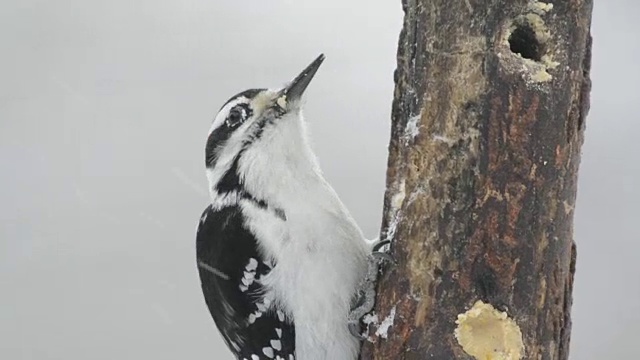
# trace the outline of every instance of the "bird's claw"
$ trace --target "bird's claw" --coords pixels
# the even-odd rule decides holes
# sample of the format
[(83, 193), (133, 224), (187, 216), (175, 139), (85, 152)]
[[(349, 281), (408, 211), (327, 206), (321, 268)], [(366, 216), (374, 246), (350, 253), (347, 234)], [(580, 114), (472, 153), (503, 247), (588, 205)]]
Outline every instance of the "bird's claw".
[(375, 300), (376, 294), (375, 289), (380, 265), (383, 263), (397, 264), (395, 260), (388, 252), (380, 250), (391, 243), (389, 240), (377, 241), (371, 248), (372, 250), (368, 262), (368, 268), (366, 276), (364, 277), (360, 286), (359, 294), (356, 303), (350, 313), (349, 318), (348, 327), (351, 334), (361, 340), (367, 339), (361, 332), (361, 320), (364, 316), (372, 311), (375, 304)]
[(375, 242), (372, 248), (371, 256), (379, 263), (377, 264), (388, 263), (393, 265), (397, 264), (393, 256), (389, 254), (388, 250), (381, 250), (386, 246), (391, 244), (391, 240), (382, 240)]
[(348, 328), (350, 333), (355, 337), (362, 341), (366, 339), (366, 338), (361, 332), (360, 325), (360, 321), (358, 320), (350, 320), (348, 324)]
[(389, 240), (381, 240), (376, 242), (375, 242), (373, 246), (372, 247), (372, 252), (380, 252), (380, 249), (385, 246), (391, 244), (391, 241)]

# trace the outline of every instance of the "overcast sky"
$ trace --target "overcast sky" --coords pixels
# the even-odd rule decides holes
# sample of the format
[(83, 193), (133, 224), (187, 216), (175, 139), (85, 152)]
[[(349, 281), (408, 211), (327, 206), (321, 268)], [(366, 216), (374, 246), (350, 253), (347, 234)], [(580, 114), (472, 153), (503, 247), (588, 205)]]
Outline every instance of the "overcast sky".
[[(376, 237), (381, 219), (397, 39), (402, 19), (400, 0), (245, 1), (163, 0), (64, 1), (0, 0), (0, 165), (3, 185), (0, 189), (0, 359), (96, 359), (231, 359), (209, 316), (200, 291), (194, 259), (194, 234), (197, 220), (207, 201), (203, 161), (204, 141), (213, 115), (228, 97), (246, 88), (282, 85), (322, 51), (328, 58), (308, 91), (306, 114), (323, 170), (368, 236)], [(637, 141), (640, 130), (640, 26), (637, 19), (640, 3), (633, 0), (597, 0), (593, 17), (594, 44), (592, 109), (588, 118), (575, 223), (579, 254), (573, 313), (572, 360), (640, 358), (640, 232), (637, 225), (640, 214), (640, 146)]]

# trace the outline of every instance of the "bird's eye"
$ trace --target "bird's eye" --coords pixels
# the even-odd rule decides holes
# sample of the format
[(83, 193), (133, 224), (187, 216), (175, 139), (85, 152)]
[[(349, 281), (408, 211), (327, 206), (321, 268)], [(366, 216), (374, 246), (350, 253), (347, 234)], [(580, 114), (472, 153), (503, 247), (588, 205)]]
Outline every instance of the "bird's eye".
[(226, 124), (230, 127), (235, 127), (242, 123), (245, 119), (245, 113), (242, 109), (234, 108), (232, 109), (231, 109), (228, 116), (226, 120)]

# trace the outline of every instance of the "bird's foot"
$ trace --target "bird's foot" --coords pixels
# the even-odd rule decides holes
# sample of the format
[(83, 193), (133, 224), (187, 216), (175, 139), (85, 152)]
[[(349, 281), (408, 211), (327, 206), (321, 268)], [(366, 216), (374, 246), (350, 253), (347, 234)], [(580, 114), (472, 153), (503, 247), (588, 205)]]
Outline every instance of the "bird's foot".
[(373, 282), (366, 281), (363, 287), (359, 290), (358, 297), (356, 304), (350, 311), (348, 319), (348, 327), (351, 334), (361, 340), (365, 340), (365, 336), (362, 334), (361, 321), (364, 316), (373, 310), (375, 303), (376, 292), (375, 291), (375, 278)]
[(372, 311), (374, 307), (376, 294), (375, 288), (377, 281), (380, 265), (384, 263), (396, 264), (395, 259), (386, 250), (382, 250), (385, 246), (390, 245), (390, 240), (376, 241), (372, 247), (372, 252), (368, 258), (368, 267), (367, 272), (359, 287), (358, 294), (355, 304), (350, 313), (348, 319), (348, 327), (352, 335), (362, 340), (366, 338), (362, 333), (361, 325), (363, 317)]
[(378, 241), (373, 244), (371, 256), (376, 260), (377, 260), (379, 265), (386, 263), (390, 264), (395, 265), (396, 263), (395, 259), (389, 254), (389, 249), (388, 245), (392, 242), (389, 240), (381, 240), (383, 241)]

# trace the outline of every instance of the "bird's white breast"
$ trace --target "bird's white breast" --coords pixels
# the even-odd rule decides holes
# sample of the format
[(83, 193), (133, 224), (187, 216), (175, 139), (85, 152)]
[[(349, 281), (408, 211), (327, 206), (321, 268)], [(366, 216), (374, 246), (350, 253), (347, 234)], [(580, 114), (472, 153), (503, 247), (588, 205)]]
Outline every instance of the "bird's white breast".
[[(359, 350), (359, 342), (348, 331), (347, 318), (355, 291), (366, 269), (367, 244), (361, 231), (335, 193), (322, 176), (312, 152), (306, 143), (306, 136), (300, 136), (302, 123), (297, 119), (280, 119), (291, 122), (280, 127), (277, 133), (269, 134), (245, 153), (239, 165), (244, 185), (248, 192), (269, 204), (269, 209), (244, 200), (242, 206), (245, 223), (257, 238), (262, 252), (276, 263), (275, 268), (263, 281), (272, 293), (276, 301), (294, 321), (296, 329), (296, 347), (299, 360), (325, 359), (346, 360), (355, 359)], [(273, 208), (283, 209), (286, 219), (279, 217)], [(277, 154), (278, 161), (273, 161), (273, 154)]]

